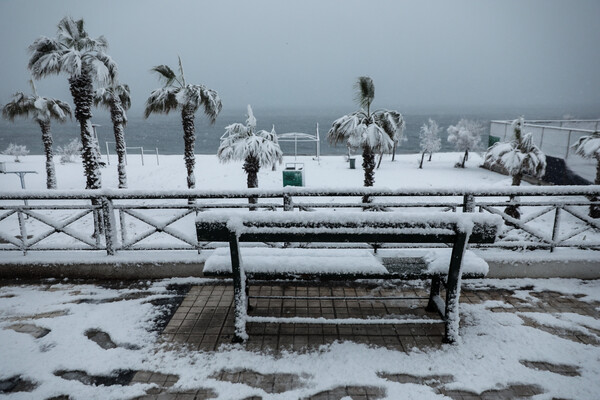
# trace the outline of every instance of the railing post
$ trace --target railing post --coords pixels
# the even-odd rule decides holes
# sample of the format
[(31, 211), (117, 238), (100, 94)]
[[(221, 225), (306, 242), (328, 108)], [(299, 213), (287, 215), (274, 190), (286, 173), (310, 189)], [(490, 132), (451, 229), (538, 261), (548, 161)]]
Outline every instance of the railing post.
[(552, 244), (550, 248), (550, 252), (553, 252), (555, 247), (555, 243), (556, 239), (558, 236), (560, 225), (560, 212), (562, 208), (563, 207), (557, 206), (556, 208), (554, 221), (552, 235)]
[(463, 212), (467, 212), (469, 213), (474, 212), (475, 208), (475, 199), (473, 194), (465, 194), (463, 197)]
[(21, 250), (23, 251), (23, 255), (27, 255), (27, 243), (28, 239), (26, 226), (22, 211), (20, 208), (17, 212), (19, 226), (21, 238)]
[(567, 159), (569, 154), (570, 142), (572, 132), (570, 129), (568, 135), (566, 150), (565, 161), (565, 163)]
[(283, 207), (284, 211), (293, 211), (293, 204), (292, 200), (291, 195), (287, 194), (283, 194)]
[(117, 236), (115, 230), (115, 223), (114, 210), (112, 200), (108, 198), (103, 196), (101, 199), (102, 211), (104, 223), (104, 232), (105, 236), (106, 250), (108, 255), (114, 255), (116, 251), (117, 241)]
[(127, 240), (127, 231), (125, 219), (125, 212), (121, 209), (119, 209), (119, 219), (121, 231), (121, 241), (124, 245), (125, 244)]

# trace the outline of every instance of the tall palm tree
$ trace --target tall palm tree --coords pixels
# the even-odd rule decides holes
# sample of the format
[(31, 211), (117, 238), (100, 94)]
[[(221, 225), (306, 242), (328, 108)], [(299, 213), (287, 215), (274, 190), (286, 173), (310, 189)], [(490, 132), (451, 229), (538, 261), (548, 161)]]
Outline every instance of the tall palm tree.
[[(388, 153), (393, 150), (394, 142), (402, 133), (404, 125), (403, 117), (398, 111), (378, 110), (371, 112), (371, 104), (375, 95), (375, 90), (372, 78), (365, 76), (360, 76), (355, 84), (356, 94), (356, 99), (362, 110), (345, 115), (334, 121), (332, 126), (328, 133), (329, 142), (335, 144), (342, 142), (353, 148), (362, 148), (364, 179), (364, 187), (374, 186), (375, 153)], [(369, 196), (363, 196), (363, 202), (370, 202)]]
[(92, 116), (91, 108), (93, 100), (93, 80), (101, 82), (114, 80), (117, 73), (117, 67), (113, 60), (105, 52), (108, 46), (106, 39), (102, 36), (95, 39), (89, 37), (85, 29), (83, 20), (74, 20), (70, 17), (65, 17), (58, 24), (58, 31), (56, 39), (43, 36), (35, 40), (29, 47), (31, 54), (28, 65), (35, 79), (51, 75), (63, 73), (67, 75), (71, 92), (75, 106), (75, 117), (79, 123), (83, 148), (82, 156), (86, 177), (86, 188), (91, 189), (101, 188), (101, 178), (98, 155), (94, 149), (95, 143), (93, 138), (90, 120)]
[[(542, 178), (545, 172), (546, 164), (545, 154), (534, 144), (532, 133), (528, 133), (523, 135), (522, 130), (525, 122), (522, 117), (513, 121), (514, 139), (510, 142), (497, 142), (487, 150), (485, 157), (485, 163), (491, 165), (499, 165), (506, 169), (511, 177), (513, 186), (520, 186), (524, 174), (530, 175), (537, 178)], [(505, 210), (506, 214), (516, 219), (520, 219), (520, 212), (518, 204), (509, 205)], [(511, 196), (511, 200), (515, 200), (517, 196)]]
[[(577, 154), (585, 158), (595, 158), (597, 162), (596, 171), (596, 175), (594, 183), (596, 185), (600, 185), (600, 133), (594, 132), (593, 134), (582, 137), (572, 146), (576, 148), (576, 154)], [(590, 207), (589, 215), (593, 218), (600, 218), (600, 204), (592, 204)], [(590, 201), (597, 202), (600, 200), (597, 196), (590, 197)]]
[[(283, 154), (277, 141), (277, 136), (274, 129), (270, 132), (264, 130), (256, 131), (256, 120), (253, 114), (251, 106), (249, 104), (246, 125), (235, 123), (225, 127), (225, 133), (221, 138), (221, 142), (218, 150), (217, 155), (221, 162), (228, 162), (234, 160), (244, 161), (243, 169), (247, 174), (247, 188), (258, 188), (258, 173), (261, 166), (272, 166), (277, 162), (281, 162)], [(256, 198), (250, 198), (248, 202), (252, 204), (256, 203)]]
[(34, 121), (38, 123), (42, 132), (42, 138), (46, 159), (47, 189), (56, 189), (57, 184), (56, 179), (55, 169), (53, 161), (52, 136), (50, 130), (52, 120), (63, 122), (72, 115), (70, 106), (66, 103), (56, 99), (38, 96), (33, 80), (29, 80), (32, 87), (33, 95), (27, 95), (22, 92), (15, 93), (12, 101), (5, 105), (2, 110), (2, 116), (11, 121), (20, 116), (27, 117), (31, 117)]
[(147, 101), (144, 115), (146, 119), (153, 113), (162, 113), (167, 114), (171, 111), (178, 109), (181, 111), (181, 115), (184, 134), (184, 156), (187, 172), (187, 186), (191, 189), (195, 188), (195, 178), (194, 173), (195, 157), (194, 153), (195, 135), (194, 119), (196, 111), (202, 106), (206, 115), (213, 124), (222, 108), (222, 104), (217, 92), (207, 88), (203, 85), (188, 84), (185, 80), (181, 59), (179, 57), (179, 76), (167, 65), (156, 66), (151, 70), (156, 72), (164, 83), (163, 87), (153, 91)]
[(126, 145), (124, 134), (124, 128), (127, 122), (126, 110), (130, 109), (131, 103), (129, 86), (125, 84), (119, 84), (114, 81), (111, 85), (99, 88), (94, 92), (94, 105), (107, 108), (110, 112), (112, 122), (118, 160), (118, 170), (119, 188), (127, 188), (127, 178), (125, 165)]

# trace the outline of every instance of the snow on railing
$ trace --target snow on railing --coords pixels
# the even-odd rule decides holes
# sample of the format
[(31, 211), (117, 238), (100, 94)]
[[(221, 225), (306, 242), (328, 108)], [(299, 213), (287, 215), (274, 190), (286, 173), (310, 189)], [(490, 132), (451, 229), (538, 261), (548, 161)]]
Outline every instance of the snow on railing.
[[(213, 247), (212, 243), (197, 242), (194, 223), (196, 214), (211, 209), (241, 209), (250, 208), (246, 198), (255, 197), (259, 202), (252, 206), (265, 210), (302, 211), (349, 209), (360, 213), (365, 209), (384, 211), (392, 210), (413, 213), (426, 211), (451, 212), (485, 212), (501, 216), (505, 223), (498, 240), (490, 247), (536, 249), (541, 248), (571, 247), (600, 250), (600, 221), (588, 217), (589, 205), (599, 204), (600, 186), (537, 186), (533, 187), (426, 189), (409, 188), (403, 189), (360, 188), (336, 189), (313, 189), (288, 187), (276, 190), (251, 189), (223, 191), (190, 190), (156, 191), (113, 189), (70, 191), (39, 191), (25, 190), (0, 193), (0, 250), (34, 251), (51, 250), (99, 250), (111, 255), (124, 250), (199, 250)], [(515, 219), (503, 212), (506, 206), (518, 204), (521, 210), (521, 219)], [(365, 205), (361, 200), (367, 194), (373, 202)]]

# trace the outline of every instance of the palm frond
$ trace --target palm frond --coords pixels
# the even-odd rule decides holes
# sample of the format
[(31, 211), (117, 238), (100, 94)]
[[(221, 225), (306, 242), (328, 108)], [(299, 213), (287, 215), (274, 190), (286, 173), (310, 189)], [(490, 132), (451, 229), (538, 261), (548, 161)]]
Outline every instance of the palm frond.
[(357, 79), (355, 86), (356, 94), (355, 99), (362, 108), (369, 109), (375, 95), (375, 91), (374, 84), (371, 78), (367, 76), (362, 76)]
[(89, 53), (86, 54), (86, 61), (89, 61), (94, 66), (93, 70), (95, 71), (95, 78), (97, 82), (104, 83), (114, 82), (117, 78), (117, 65), (113, 59), (108, 55), (100, 51), (99, 52)]
[(176, 77), (175, 73), (169, 66), (165, 65), (160, 65), (153, 67), (150, 71), (155, 72), (159, 75), (159, 80), (163, 82), (164, 86), (168, 86), (172, 84), (176, 79)]
[(211, 89), (206, 88), (202, 85), (202, 104), (204, 107), (204, 112), (206, 116), (210, 119), (211, 124), (215, 123), (217, 117), (222, 109), (222, 103), (220, 98), (218, 92)]
[(28, 47), (31, 54), (30, 58), (28, 62), (28, 67), (31, 71), (34, 78), (38, 79), (46, 75), (57, 74), (61, 72), (61, 62), (60, 62), (63, 50), (61, 45), (57, 40), (43, 36), (37, 39)]
[(146, 101), (146, 105), (144, 113), (145, 118), (147, 118), (153, 113), (162, 113), (167, 114), (177, 108), (179, 104), (177, 98), (178, 92), (182, 89), (174, 87), (165, 87), (154, 90)]
[(361, 123), (361, 119), (356, 112), (351, 114), (345, 115), (339, 118), (333, 122), (332, 126), (328, 132), (327, 136), (330, 143), (335, 145), (339, 143), (343, 143), (347, 142), (349, 138), (353, 133), (353, 132)]
[(34, 104), (34, 97), (25, 95), (23, 92), (18, 92), (13, 95), (13, 100), (6, 104), (5, 105), (2, 110), (2, 117), (12, 122), (17, 117), (28, 117), (30, 112), (35, 108)]
[(182, 86), (185, 86), (186, 84), (184, 72), (182, 64), (181, 58), (182, 57), (178, 56), (178, 62)]
[(572, 147), (575, 147), (576, 153), (582, 157), (587, 158), (600, 158), (600, 134), (596, 132), (590, 135), (581, 137)]
[(373, 118), (376, 124), (380, 126), (392, 140), (399, 140), (402, 138), (405, 127), (405, 124), (402, 116), (399, 112), (395, 111), (385, 110), (379, 110), (373, 113)]

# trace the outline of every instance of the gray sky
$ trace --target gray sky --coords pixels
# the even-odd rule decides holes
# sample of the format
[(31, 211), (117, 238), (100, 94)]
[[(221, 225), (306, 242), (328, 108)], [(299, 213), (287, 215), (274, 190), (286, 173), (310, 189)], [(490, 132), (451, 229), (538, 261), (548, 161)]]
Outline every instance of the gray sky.
[[(16, 90), (28, 90), (27, 47), (39, 36), (56, 36), (56, 23), (65, 15), (84, 19), (90, 36), (104, 35), (109, 41), (109, 53), (118, 63), (120, 80), (132, 88), (133, 111), (139, 111), (151, 91), (160, 85), (148, 69), (159, 64), (177, 65), (177, 54), (182, 57), (188, 83), (201, 83), (220, 92), (225, 108), (244, 108), (248, 102), (258, 107), (279, 107), (289, 109), (304, 107), (354, 107), (352, 86), (358, 76), (369, 75), (374, 79), (376, 90), (375, 106), (399, 109), (462, 108), (517, 105), (600, 109), (600, 23), (600, 1), (513, 0), (481, 1), (354, 1), (350, 0), (256, 1), (135, 1), (125, 0), (79, 1), (23, 1), (1, 0), (0, 5), (0, 72), (0, 103), (5, 103)], [(37, 84), (40, 94), (71, 101), (65, 76), (45, 78)]]

